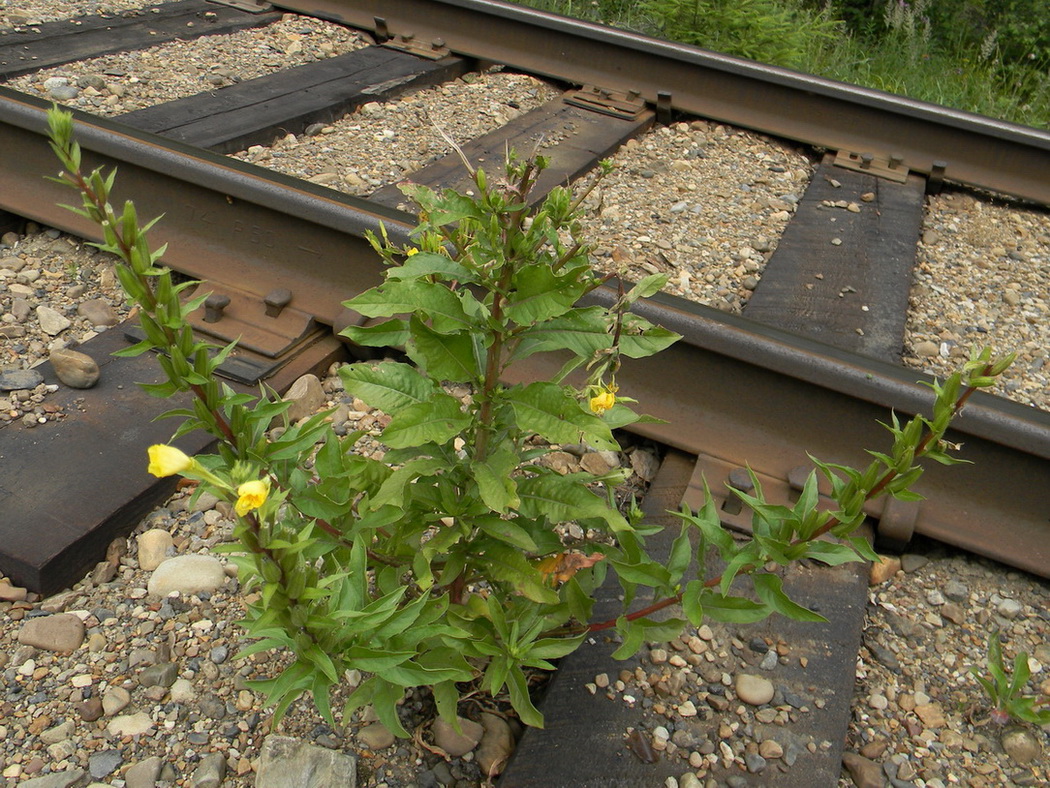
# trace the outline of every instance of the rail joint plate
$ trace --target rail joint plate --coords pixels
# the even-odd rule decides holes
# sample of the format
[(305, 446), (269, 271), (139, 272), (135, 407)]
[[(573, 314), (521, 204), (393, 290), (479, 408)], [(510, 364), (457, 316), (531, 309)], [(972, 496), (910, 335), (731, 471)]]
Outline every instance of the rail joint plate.
[(909, 168), (903, 164), (903, 157), (897, 154), (891, 154), (887, 156), (879, 156), (866, 152), (838, 151), (835, 156), (834, 165), (847, 169), (858, 171), (898, 183), (906, 183), (909, 173)]
[(397, 34), (387, 41), (383, 42), (382, 46), (401, 51), (430, 60), (439, 60), (452, 54), (441, 37), (435, 37), (428, 43), (418, 38), (411, 32), (402, 34)]
[(580, 89), (564, 96), (564, 101), (569, 104), (610, 116), (627, 120), (637, 120), (646, 110), (646, 104), (638, 91), (632, 90), (626, 92), (606, 89), (593, 85), (585, 85)]

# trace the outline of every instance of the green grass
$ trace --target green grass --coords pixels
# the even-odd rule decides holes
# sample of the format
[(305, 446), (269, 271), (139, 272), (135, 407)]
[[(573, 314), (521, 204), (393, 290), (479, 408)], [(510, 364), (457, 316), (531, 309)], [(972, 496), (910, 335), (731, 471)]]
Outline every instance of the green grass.
[(1004, 59), (995, 43), (995, 30), (990, 31), (982, 45), (971, 29), (965, 38), (958, 30), (936, 29), (933, 0), (899, 1), (883, 7), (883, 17), (868, 22), (867, 29), (853, 33), (826, 4), (817, 9), (795, 0), (546, 0), (516, 0), (525, 5), (788, 68), (1038, 128), (1050, 128), (1050, 63), (1043, 57)]

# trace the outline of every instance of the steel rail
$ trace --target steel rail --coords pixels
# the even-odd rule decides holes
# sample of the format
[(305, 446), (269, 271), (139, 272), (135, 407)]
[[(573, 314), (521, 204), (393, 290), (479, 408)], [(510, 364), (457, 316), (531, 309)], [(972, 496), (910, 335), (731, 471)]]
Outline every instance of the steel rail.
[(1039, 130), (797, 72), (491, 0), (276, 0), (275, 6), (394, 36), (402, 35), (428, 46), (436, 39), (455, 53), (566, 81), (622, 91), (637, 91), (646, 101), (712, 119), (833, 150), (861, 154), (870, 153), (880, 159), (899, 157), (903, 168), (1050, 204), (1050, 132)]
[[(806, 450), (825, 460), (864, 463), (863, 448), (883, 447), (886, 436), (876, 423), (892, 410), (916, 413), (929, 403), (929, 392), (913, 381), (923, 376), (666, 295), (638, 307), (646, 317), (684, 335), (685, 339), (658, 357), (626, 363), (618, 382), (650, 412), (671, 424), (644, 426), (638, 431), (681, 449), (740, 466), (746, 463), (769, 478), (787, 480), (791, 469), (806, 461)], [(204, 280), (216, 271), (228, 280), (232, 271), (261, 294), (275, 285), (291, 288), (295, 305), (329, 326), (341, 319), (341, 301), (380, 282), (381, 262), (360, 235), (384, 221), (394, 237), (406, 238), (414, 218), (249, 165), (78, 113), (77, 133), (88, 166), (120, 164), (119, 193), (135, 196), (142, 216), (165, 212), (165, 218), (151, 232), (156, 242), (172, 242), (164, 262)], [(978, 464), (947, 469), (931, 467), (918, 489), (928, 497), (913, 519), (916, 531), (1050, 577), (1050, 527), (1045, 506), (1045, 484), (1050, 475), (1050, 414), (991, 396), (977, 396), (951, 435)], [(55, 204), (69, 200), (69, 191), (41, 176), (56, 169), (46, 138), (46, 103), (0, 88), (0, 145), (7, 153), (0, 207), (97, 241), (97, 228)], [(537, 355), (515, 374), (532, 379), (546, 379), (561, 363)], [(594, 297), (607, 303), (616, 295), (608, 288)]]

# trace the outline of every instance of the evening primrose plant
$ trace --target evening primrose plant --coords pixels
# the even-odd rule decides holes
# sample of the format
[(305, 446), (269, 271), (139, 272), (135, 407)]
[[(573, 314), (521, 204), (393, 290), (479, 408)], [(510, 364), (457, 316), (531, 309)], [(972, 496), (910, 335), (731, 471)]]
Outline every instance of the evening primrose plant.
[[(582, 195), (556, 187), (532, 210), (530, 197), (545, 160), (509, 158), (498, 180), (472, 169), (473, 195), (407, 186), (421, 218), (410, 247), (394, 245), (383, 232), (369, 240), (387, 266), (383, 283), (344, 303), (359, 319), (342, 333), (356, 346), (386, 349), (387, 359), (348, 364), (339, 371), (344, 390), (390, 417), (377, 439), (385, 448), (382, 458), (358, 451), (361, 431), (339, 437), (321, 413), (274, 430), (289, 405), (265, 388), (257, 398), (234, 392), (215, 375), (232, 346), (217, 347), (195, 337), (185, 318), (204, 301), (192, 282), (175, 285), (128, 201), (118, 215), (108, 200), (115, 176), (82, 172), (70, 114), (53, 110), (49, 116), (53, 147), (64, 168), (56, 180), (79, 191), (83, 202), (75, 211), (99, 224), (128, 298), (136, 305), (146, 338), (118, 355), (155, 351), (168, 381), (143, 388), (157, 397), (189, 392), (192, 405), (169, 412), (183, 420), (175, 435), (202, 428), (218, 439), (217, 455), (190, 458), (167, 444), (149, 449), (149, 471), (159, 476), (183, 475), (232, 505), (235, 522), (230, 552), (245, 590), (255, 590), (242, 623), (256, 641), (241, 654), (283, 649), (295, 658), (277, 677), (251, 685), (266, 693), (278, 719), (299, 696), (309, 691), (322, 715), (334, 725), (329, 692), (353, 669), (367, 676), (350, 694), (343, 715), (370, 703), (389, 731), (407, 737), (397, 707), (407, 688), (429, 687), (440, 715), (455, 725), (461, 692), (471, 687), (506, 698), (525, 724), (540, 726), (543, 719), (529, 697), (527, 669), (549, 669), (593, 632), (614, 627), (622, 642), (614, 656), (628, 658), (646, 642), (667, 640), (708, 619), (752, 622), (775, 612), (807, 621), (821, 618), (787, 599), (775, 568), (806, 557), (833, 564), (875, 557), (868, 543), (852, 535), (863, 519), (863, 502), (884, 493), (907, 499), (922, 457), (952, 463), (943, 432), (974, 389), (989, 385), (1008, 363), (977, 352), (962, 370), (936, 386), (933, 416), (890, 425), (894, 446), (863, 471), (817, 462), (818, 470), (831, 481), (834, 508), (818, 508), (815, 470), (793, 509), (766, 503), (756, 477), (754, 495), (737, 494), (754, 513), (754, 537), (739, 542), (722, 529), (711, 498), (699, 513), (684, 512), (667, 560), (653, 559), (645, 542), (654, 532), (631, 503), (619, 509), (614, 492), (626, 471), (559, 473), (546, 457), (559, 446), (584, 444), (596, 450), (618, 451), (614, 430), (642, 419), (616, 381), (622, 361), (658, 354), (678, 337), (631, 312), (632, 304), (661, 290), (666, 278), (657, 274), (619, 291), (612, 307), (578, 306), (582, 298), (609, 280), (592, 268), (579, 220)], [(535, 354), (557, 352), (564, 364), (551, 380), (506, 384), (510, 367)], [(611, 572), (623, 589), (624, 613), (612, 621), (590, 622), (595, 590)], [(728, 569), (718, 577), (706, 576), (708, 549), (719, 552)], [(753, 595), (731, 594), (734, 579), (748, 577)]]

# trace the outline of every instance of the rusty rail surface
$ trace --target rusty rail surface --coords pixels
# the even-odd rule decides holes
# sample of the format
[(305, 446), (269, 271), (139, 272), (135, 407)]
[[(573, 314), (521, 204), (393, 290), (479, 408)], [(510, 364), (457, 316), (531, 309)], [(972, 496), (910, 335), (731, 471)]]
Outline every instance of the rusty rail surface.
[[(749, 465), (771, 484), (789, 485), (794, 468), (807, 462), (806, 451), (829, 461), (864, 463), (863, 448), (882, 448), (886, 437), (875, 421), (887, 418), (889, 410), (914, 414), (930, 404), (928, 390), (914, 382), (924, 375), (858, 356), (670, 296), (662, 296), (638, 307), (648, 318), (682, 334), (685, 339), (660, 356), (626, 364), (619, 381), (652, 414), (669, 420), (670, 425), (639, 425), (644, 434), (701, 457), (710, 484), (720, 488), (724, 469)], [(291, 290), (293, 307), (328, 327), (340, 321), (343, 300), (380, 282), (381, 263), (360, 236), (383, 221), (394, 238), (406, 238), (414, 217), (126, 127), (78, 113), (77, 133), (88, 166), (120, 164), (119, 197), (134, 196), (143, 217), (164, 212), (166, 218), (151, 231), (156, 243), (171, 242), (166, 263), (197, 278), (237, 282), (261, 296), (279, 286)], [(1050, 414), (988, 395), (974, 397), (951, 436), (977, 464), (946, 469), (934, 465), (917, 487), (928, 498), (916, 509), (877, 511), (894, 537), (905, 542), (912, 531), (977, 552), (1043, 576), (1050, 576), (1050, 523), (1045, 506), (1045, 482), (1050, 476)], [(7, 152), (0, 207), (88, 238), (98, 239), (97, 228), (55, 204), (69, 199), (65, 189), (40, 177), (56, 168), (46, 140), (46, 103), (0, 87), (0, 147)], [(559, 362), (535, 356), (536, 362), (517, 369), (517, 376), (541, 379), (557, 369)], [(597, 292), (597, 300), (611, 301), (613, 290)]]
[(464, 56), (501, 63), (538, 75), (620, 91), (635, 91), (657, 108), (674, 109), (837, 151), (860, 162), (866, 153), (875, 157), (871, 166), (892, 165), (901, 174), (911, 171), (1003, 192), (1050, 205), (1050, 133), (898, 96), (618, 30), (490, 0), (275, 0), (275, 6), (375, 31), (380, 38), (403, 36), (424, 47), (437, 44)]

